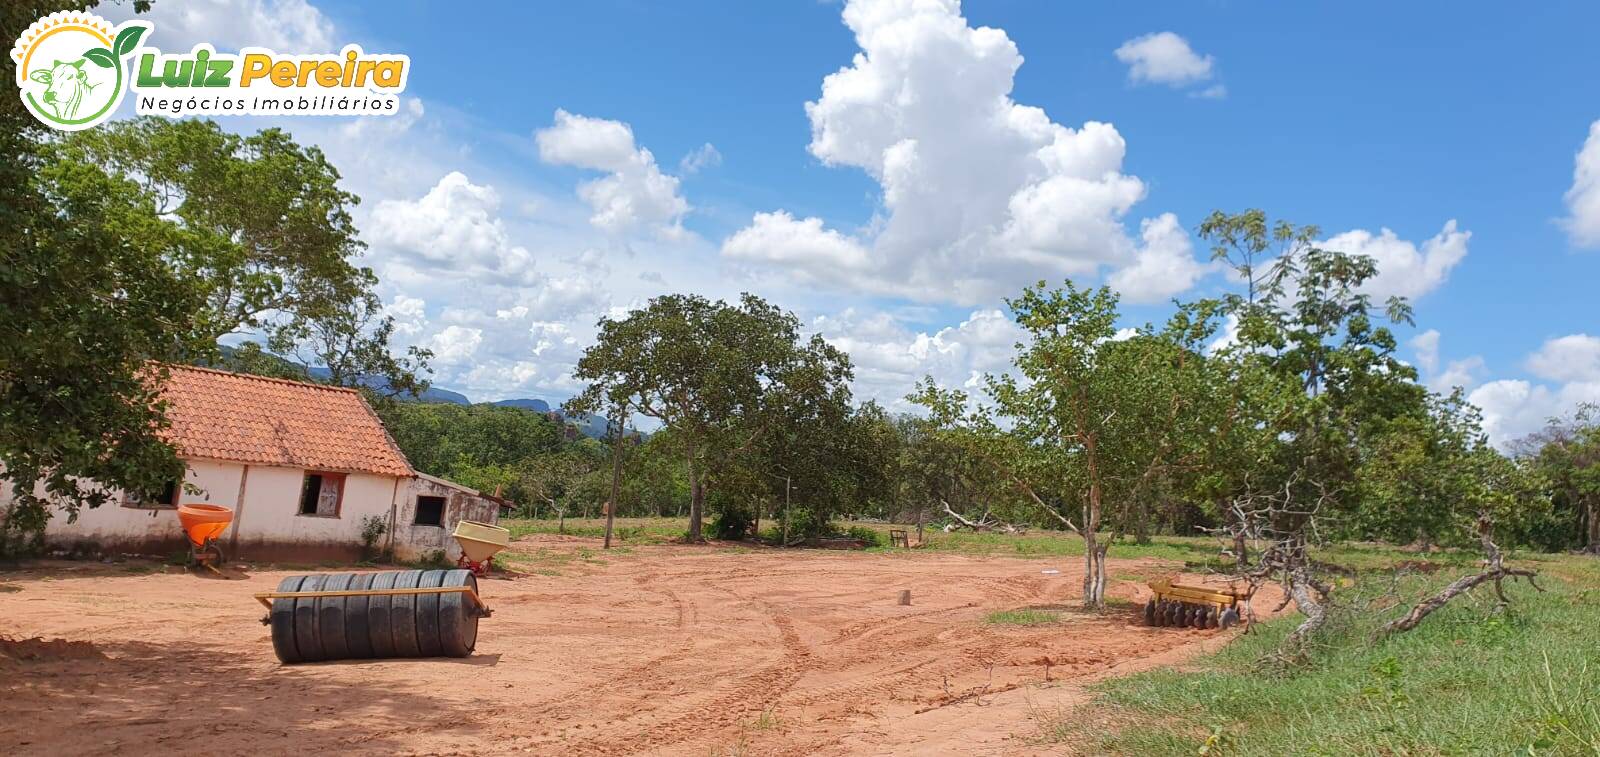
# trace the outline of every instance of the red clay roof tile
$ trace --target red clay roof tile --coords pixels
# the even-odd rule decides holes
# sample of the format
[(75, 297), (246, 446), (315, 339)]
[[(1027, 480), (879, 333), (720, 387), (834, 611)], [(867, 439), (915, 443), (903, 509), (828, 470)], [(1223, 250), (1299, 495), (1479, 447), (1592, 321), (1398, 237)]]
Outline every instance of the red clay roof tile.
[(354, 390), (181, 365), (166, 365), (170, 377), (161, 391), (172, 427), (165, 433), (185, 457), (206, 458), (302, 469), (373, 473), (401, 477), (413, 476), (415, 472), (359, 392)]

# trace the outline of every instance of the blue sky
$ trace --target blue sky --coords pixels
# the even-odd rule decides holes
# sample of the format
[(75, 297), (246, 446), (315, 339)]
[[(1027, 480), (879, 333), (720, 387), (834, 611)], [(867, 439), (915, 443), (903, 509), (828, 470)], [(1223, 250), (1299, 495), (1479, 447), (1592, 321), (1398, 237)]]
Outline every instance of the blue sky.
[[(1592, 81), (1600, 66), (1600, 6), (1580, 2), (1455, 4), (1203, 2), (1087, 4), (1013, 0), (818, 2), (626, 2), (463, 4), (268, 0), (159, 1), (153, 18), (162, 47), (266, 45), (284, 52), (318, 52), (351, 42), (412, 56), (407, 109), (401, 116), (356, 120), (231, 118), (230, 129), (282, 125), (325, 148), (365, 200), (359, 219), (403, 338), (440, 352), (438, 383), (476, 398), (568, 396), (576, 386), (566, 374), (599, 318), (665, 291), (766, 294), (854, 354), (860, 393), (893, 404), (925, 372), (954, 384), (1003, 367), (1014, 336), (996, 310), (1021, 281), (1040, 278), (1112, 282), (1130, 298), (1128, 325), (1162, 317), (1166, 298), (1207, 296), (1227, 288), (1192, 232), (1209, 211), (1260, 207), (1388, 262), (1380, 293), (1414, 294), (1418, 322), (1405, 351), (1435, 386), (1461, 384), (1486, 411), (1495, 437), (1504, 442), (1581, 400), (1600, 400), (1600, 337), (1591, 297), (1600, 265), (1600, 136), (1587, 156), (1588, 182), (1574, 177), (1600, 106)], [(823, 78), (852, 66), (854, 77), (825, 93)], [(1031, 157), (1053, 145), (1064, 163)]]

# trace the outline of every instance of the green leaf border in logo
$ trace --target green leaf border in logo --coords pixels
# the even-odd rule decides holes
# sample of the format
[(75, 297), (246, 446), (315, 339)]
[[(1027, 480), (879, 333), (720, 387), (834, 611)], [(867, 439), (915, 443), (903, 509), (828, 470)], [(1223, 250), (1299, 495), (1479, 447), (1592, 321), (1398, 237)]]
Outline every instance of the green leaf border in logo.
[(116, 34), (111, 51), (97, 47), (84, 52), (84, 57), (100, 67), (114, 68), (117, 76), (114, 86), (115, 95), (99, 110), (84, 118), (71, 120), (61, 119), (48, 115), (48, 110), (35, 99), (32, 93), (24, 93), (31, 110), (44, 120), (65, 126), (81, 125), (95, 120), (120, 103), (125, 92), (121, 60), (136, 49), (141, 38), (151, 28), (145, 24), (129, 23)]

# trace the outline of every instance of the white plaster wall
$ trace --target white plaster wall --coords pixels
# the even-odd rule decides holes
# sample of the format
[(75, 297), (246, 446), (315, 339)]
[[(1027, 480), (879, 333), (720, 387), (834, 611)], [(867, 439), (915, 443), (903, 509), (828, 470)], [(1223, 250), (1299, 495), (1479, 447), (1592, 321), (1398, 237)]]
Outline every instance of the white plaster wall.
[[(402, 482), (391, 544), (395, 556), (402, 560), (419, 560), (436, 550), (442, 550), (448, 560), (454, 562), (461, 556), (462, 550), (452, 535), (457, 524), (463, 519), (492, 524), (498, 523), (499, 504), (470, 492), (447, 486), (419, 477)], [(415, 525), (417, 498), (420, 496), (440, 496), (446, 499), (441, 526)]]
[(296, 546), (327, 552), (330, 556), (342, 549), (354, 552), (359, 549), (363, 516), (371, 515), (389, 521), (397, 478), (371, 474), (351, 473), (346, 476), (339, 517), (330, 517), (298, 514), (305, 470), (251, 466), (246, 487), (244, 506), (236, 515), (238, 552), (248, 556), (253, 549), (274, 550)]
[[(46, 539), (54, 541), (84, 541), (105, 543), (108, 547), (149, 548), (167, 542), (180, 547), (186, 543), (174, 509), (148, 509), (123, 507), (123, 492), (112, 491), (111, 501), (97, 508), (80, 508), (76, 521), (69, 522), (65, 508), (57, 507), (46, 529)], [(180, 490), (177, 494), (178, 503), (209, 503), (235, 508), (243, 465), (200, 460), (189, 460), (186, 483), (201, 488), (199, 495)]]
[[(359, 473), (347, 474), (338, 518), (297, 514), (305, 470), (240, 464), (205, 460), (189, 460), (186, 482), (202, 489), (198, 495), (179, 491), (179, 503), (209, 503), (228, 507), (234, 510), (234, 522), (222, 538), (230, 557), (269, 559), (291, 556), (337, 559), (353, 558), (359, 551), (363, 516), (371, 515), (390, 522), (397, 489), (396, 477)], [(111, 502), (98, 508), (82, 508), (76, 522), (68, 522), (64, 509), (54, 514), (45, 533), (51, 543), (88, 542), (111, 550), (160, 552), (187, 546), (175, 509), (146, 509), (122, 507), (122, 492), (115, 492)], [(9, 503), (10, 492), (0, 492), (0, 505)], [(239, 501), (241, 478), (245, 485), (243, 503)], [(401, 482), (397, 490), (403, 498), (407, 487)]]

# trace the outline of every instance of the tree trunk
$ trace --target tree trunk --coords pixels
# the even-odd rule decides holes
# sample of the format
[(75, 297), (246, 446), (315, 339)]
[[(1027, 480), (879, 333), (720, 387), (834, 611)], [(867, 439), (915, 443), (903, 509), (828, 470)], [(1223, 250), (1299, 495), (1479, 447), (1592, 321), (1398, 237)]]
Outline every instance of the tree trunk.
[(690, 488), (690, 502), (688, 531), (686, 537), (689, 542), (703, 542), (702, 528), (703, 512), (703, 486), (701, 480), (701, 474), (696, 465), (695, 445), (691, 441), (687, 446), (687, 470)]
[(1592, 498), (1587, 507), (1588, 528), (1587, 541), (1585, 551), (1594, 554), (1600, 554), (1600, 498)]
[(1096, 439), (1091, 433), (1083, 436), (1089, 483), (1088, 502), (1082, 532), (1085, 543), (1084, 603), (1087, 608), (1098, 610), (1103, 609), (1106, 578), (1104, 574), (1106, 549), (1109, 545), (1101, 546), (1098, 540), (1098, 530), (1101, 520), (1102, 509)]
[(1289, 572), (1289, 591), (1298, 609), (1306, 618), (1283, 642), (1283, 649), (1293, 655), (1298, 655), (1304, 651), (1306, 643), (1316, 634), (1327, 621), (1326, 597), (1319, 598), (1313, 594), (1314, 589), (1308, 569), (1300, 565)]
[(1150, 511), (1146, 498), (1141, 496), (1136, 509), (1135, 538), (1136, 544), (1147, 545), (1151, 543)]
[(603, 548), (607, 549), (611, 548), (614, 527), (615, 513), (620, 495), (620, 485), (622, 470), (622, 459), (621, 454), (623, 438), (623, 431), (622, 421), (618, 420), (618, 432), (614, 438), (612, 451), (613, 463), (612, 479), (609, 499), (605, 506), (606, 516), (604, 535)]

